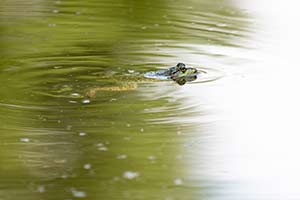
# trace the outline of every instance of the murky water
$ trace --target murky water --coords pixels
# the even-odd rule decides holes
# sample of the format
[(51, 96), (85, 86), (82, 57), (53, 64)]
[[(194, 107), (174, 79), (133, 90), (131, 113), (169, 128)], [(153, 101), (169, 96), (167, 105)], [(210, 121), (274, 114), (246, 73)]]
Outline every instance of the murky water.
[[(258, 31), (256, 21), (232, 2), (201, 0), (180, 1), (172, 0), (137, 1), (131, 0), (103, 1), (18, 1), (6, 0), (1, 2), (1, 15), (0, 105), (0, 199), (10, 200), (57, 199), (160, 199), (165, 200), (200, 199), (283, 199), (262, 186), (258, 191), (254, 186), (262, 179), (248, 177), (247, 174), (256, 174), (246, 163), (253, 167), (256, 159), (248, 159), (249, 154), (238, 153), (247, 142), (242, 136), (247, 126), (232, 121), (233, 104), (241, 109), (240, 101), (232, 98), (240, 91), (238, 86), (254, 81), (246, 75), (258, 73), (249, 65), (258, 61), (254, 50), (258, 42), (253, 38)], [(199, 81), (195, 84), (187, 83), (183, 87), (171, 81), (142, 81), (136, 78), (149, 71), (165, 69), (180, 62), (205, 70), (212, 81)], [(96, 87), (113, 89), (99, 90), (92, 99), (85, 96), (89, 90)], [(246, 135), (252, 145), (257, 145)], [(231, 132), (233, 126), (239, 130)], [(234, 141), (243, 141), (237, 145)]]

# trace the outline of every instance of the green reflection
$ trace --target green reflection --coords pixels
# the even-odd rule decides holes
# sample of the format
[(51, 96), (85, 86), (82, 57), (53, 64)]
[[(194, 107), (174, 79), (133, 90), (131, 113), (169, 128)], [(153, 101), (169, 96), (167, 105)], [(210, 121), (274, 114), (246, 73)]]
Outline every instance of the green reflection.
[[(77, 198), (94, 199), (197, 199), (203, 195), (202, 188), (191, 185), (185, 177), (185, 160), (189, 156), (184, 154), (183, 146), (197, 125), (184, 122), (184, 118), (193, 116), (193, 105), (184, 106), (185, 97), (176, 95), (180, 87), (171, 82), (140, 83), (137, 89), (129, 91), (104, 91), (89, 103), (85, 104), (84, 93), (90, 87), (115, 85), (119, 77), (130, 70), (140, 73), (156, 69), (162, 66), (172, 66), (178, 62), (177, 55), (186, 50), (190, 55), (196, 50), (183, 44), (222, 46), (239, 46), (232, 38), (242, 38), (246, 33), (242, 14), (225, 1), (173, 1), (169, 0), (141, 1), (62, 1), (47, 2), (43, 1), (7, 1), (1, 3), (1, 20), (0, 107), (1, 119), (0, 130), (1, 136), (0, 197), (6, 199), (73, 199)], [(101, 79), (100, 73), (118, 77), (113, 80)]]

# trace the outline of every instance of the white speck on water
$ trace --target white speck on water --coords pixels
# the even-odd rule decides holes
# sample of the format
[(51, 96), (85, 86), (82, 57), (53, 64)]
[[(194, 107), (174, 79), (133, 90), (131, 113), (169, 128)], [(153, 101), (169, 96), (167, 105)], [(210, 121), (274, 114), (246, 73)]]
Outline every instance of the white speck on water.
[(57, 25), (55, 24), (50, 23), (49, 25), (48, 23), (48, 27), (55, 27)]
[(98, 147), (103, 147), (105, 145), (103, 143), (99, 143), (95, 145)]
[(148, 28), (145, 26), (144, 25), (141, 29), (145, 30), (146, 29)]
[(177, 177), (174, 181), (174, 184), (177, 185), (182, 185), (183, 183), (182, 179), (178, 178)]
[(117, 154), (117, 159), (126, 159), (127, 157), (127, 155), (125, 154), (119, 154), (118, 156)]
[(150, 161), (156, 160), (156, 157), (151, 155), (152, 156), (148, 156), (148, 160), (152, 160)]
[(70, 100), (69, 103), (76, 104), (78, 102), (76, 101)]
[(68, 178), (68, 175), (64, 174), (60, 177), (64, 179)]
[(132, 126), (128, 123), (125, 125), (128, 127)]
[(78, 93), (72, 93), (71, 96), (75, 97), (79, 97), (81, 95)]
[(141, 127), (140, 132), (144, 132), (144, 129), (142, 128)]
[(28, 138), (20, 138), (20, 141), (23, 142), (29, 142), (31, 140)]
[(224, 23), (219, 23), (217, 24), (216, 25), (216, 26), (221, 27), (226, 27), (228, 25)]
[(87, 170), (91, 169), (92, 165), (91, 167), (91, 164), (87, 163), (88, 164), (84, 164), (83, 168)]
[(54, 66), (54, 69), (58, 69), (62, 68), (62, 66)]
[(86, 197), (86, 193), (83, 191), (79, 191), (74, 188), (71, 188), (71, 191), (73, 196), (78, 198), (82, 198)]
[(58, 13), (59, 11), (55, 9), (56, 10), (51, 11), (54, 13)]
[(84, 132), (81, 132), (80, 131), (79, 136), (85, 136), (88, 135)]
[(112, 98), (111, 100), (110, 98), (110, 102), (111, 102), (118, 100), (116, 98)]
[(85, 104), (89, 104), (90, 102), (90, 100), (89, 99), (86, 99), (82, 100), (82, 103)]
[(177, 135), (181, 135), (181, 131), (177, 131)]
[(123, 178), (131, 180), (136, 178), (140, 175), (138, 174), (140, 173), (131, 171), (127, 171), (123, 173)]
[(75, 13), (76, 15), (80, 15), (82, 13), (80, 11), (76, 11)]
[(98, 150), (101, 151), (108, 151), (108, 148), (104, 146), (103, 147), (99, 147)]
[(42, 185), (41, 185), (37, 187), (37, 191), (40, 193), (46, 192), (45, 191), (45, 187)]
[(132, 70), (128, 70), (129, 73), (134, 73), (136, 71)]

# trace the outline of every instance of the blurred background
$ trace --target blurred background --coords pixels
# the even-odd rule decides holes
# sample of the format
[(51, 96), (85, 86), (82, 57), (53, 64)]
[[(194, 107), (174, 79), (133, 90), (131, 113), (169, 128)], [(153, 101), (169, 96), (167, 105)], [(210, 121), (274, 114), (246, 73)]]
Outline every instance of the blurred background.
[[(1, 0), (0, 8), (0, 200), (70, 199), (179, 200), (293, 200), (300, 199), (299, 182), (300, 178), (299, 139), (299, 80), (297, 76), (299, 71), (298, 49), (299, 39), (299, 6), (297, 1), (239, 0), (133, 0), (43, 1)], [(180, 62), (203, 69), (211, 76), (222, 77), (217, 80), (204, 83), (200, 81), (180, 86), (173, 82), (139, 82), (137, 78), (145, 72), (169, 68)], [(90, 88), (126, 86), (130, 82), (137, 87), (121, 91), (101, 91), (91, 100), (84, 95)]]

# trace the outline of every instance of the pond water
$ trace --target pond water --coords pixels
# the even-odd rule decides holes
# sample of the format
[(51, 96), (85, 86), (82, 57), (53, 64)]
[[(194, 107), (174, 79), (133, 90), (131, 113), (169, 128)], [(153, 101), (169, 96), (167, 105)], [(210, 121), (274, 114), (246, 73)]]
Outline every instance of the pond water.
[[(5, 0), (0, 3), (1, 26), (0, 49), (0, 199), (10, 200), (61, 199), (129, 199), (195, 200), (240, 199), (276, 199), (300, 197), (295, 184), (286, 184), (282, 193), (275, 188), (282, 188), (273, 182), (278, 179), (293, 180), (268, 169), (273, 165), (264, 165), (269, 151), (262, 148), (269, 140), (269, 134), (262, 135), (258, 142), (259, 134), (268, 132), (267, 125), (260, 121), (270, 115), (260, 115), (248, 104), (261, 105), (259, 100), (253, 97), (253, 88), (260, 87), (256, 81), (260, 76), (257, 69), (260, 61), (257, 51), (263, 35), (257, 21), (245, 10), (232, 1), (214, 0), (191, 0), (187, 1), (169, 0), (135, 0), (43, 1), (35, 0), (27, 1)], [(139, 81), (135, 78), (149, 71), (166, 69), (180, 62), (205, 70), (213, 81), (190, 83), (181, 86), (171, 81)], [(111, 89), (98, 91), (92, 99), (86, 96), (87, 90), (98, 87)], [(264, 90), (260, 90), (260, 95), (264, 95)], [(275, 174), (279, 175), (275, 179), (271, 178)], [(259, 131), (254, 128), (262, 125)], [(269, 104), (267, 100), (261, 102)]]

